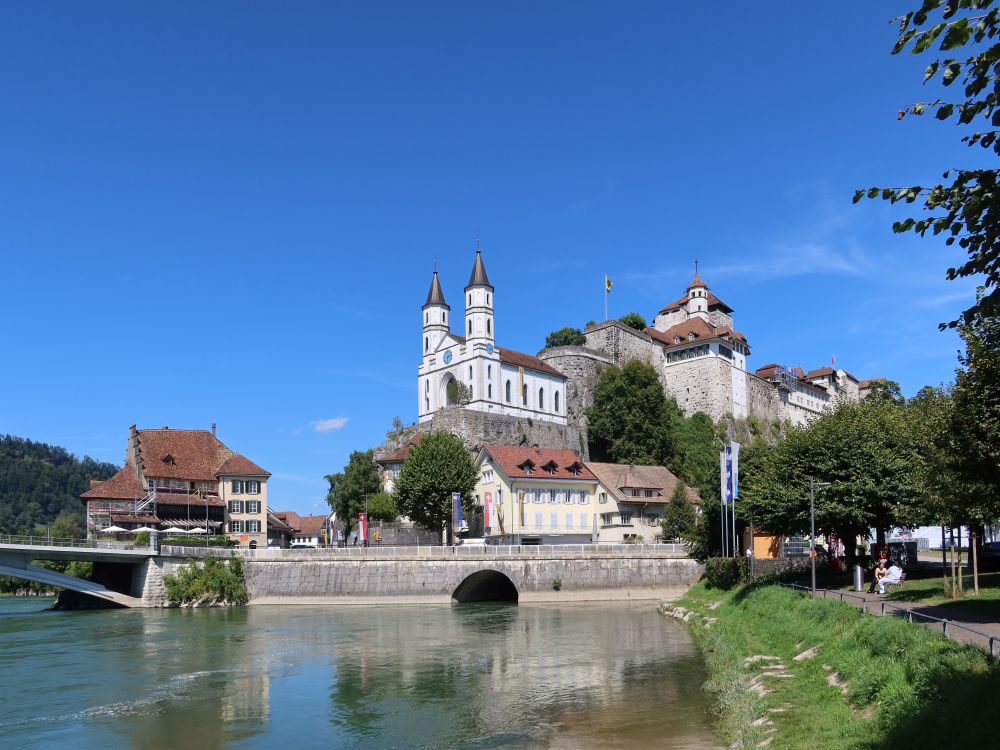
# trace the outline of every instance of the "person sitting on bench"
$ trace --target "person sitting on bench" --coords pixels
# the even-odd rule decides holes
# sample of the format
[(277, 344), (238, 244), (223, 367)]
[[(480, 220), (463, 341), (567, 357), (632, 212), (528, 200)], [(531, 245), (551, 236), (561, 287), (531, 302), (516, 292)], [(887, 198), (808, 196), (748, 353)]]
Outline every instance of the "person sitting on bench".
[(878, 583), (879, 589), (879, 594), (885, 594), (885, 587), (888, 585), (898, 585), (902, 583), (903, 573), (902, 569), (894, 562), (888, 569), (885, 576), (880, 579)]

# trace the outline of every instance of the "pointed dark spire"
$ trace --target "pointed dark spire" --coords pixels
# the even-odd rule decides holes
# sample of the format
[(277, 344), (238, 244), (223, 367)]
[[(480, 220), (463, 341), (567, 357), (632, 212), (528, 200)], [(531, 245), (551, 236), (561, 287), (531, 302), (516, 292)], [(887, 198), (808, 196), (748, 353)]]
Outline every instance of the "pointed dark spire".
[(437, 305), (449, 307), (445, 301), (438, 274), (436, 267), (436, 259), (435, 266), (430, 287), (424, 307), (432, 305)]
[(689, 285), (688, 290), (697, 287), (702, 287), (707, 289), (708, 287), (700, 277), (698, 269), (698, 260), (695, 260), (695, 272), (694, 277), (692, 281)]
[(479, 244), (479, 240), (477, 237), (476, 255), (470, 279), (466, 289), (476, 286), (485, 286), (491, 289), (493, 288), (489, 281), (483, 261)]

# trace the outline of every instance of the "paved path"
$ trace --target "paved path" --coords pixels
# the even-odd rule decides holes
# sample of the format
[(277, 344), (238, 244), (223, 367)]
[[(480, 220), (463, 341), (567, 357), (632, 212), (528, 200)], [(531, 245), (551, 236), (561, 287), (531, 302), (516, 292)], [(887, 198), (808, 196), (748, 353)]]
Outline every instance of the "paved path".
[[(1000, 623), (994, 618), (951, 608), (946, 605), (928, 605), (917, 602), (896, 601), (884, 596), (866, 593), (843, 592), (842, 600), (857, 607), (862, 607), (862, 598), (867, 611), (880, 616), (885, 602), (885, 615), (909, 616), (913, 612), (912, 621), (921, 623), (939, 632), (943, 631), (943, 623), (926, 619), (920, 615), (949, 621), (948, 635), (958, 641), (979, 646), (1000, 657)], [(841, 592), (829, 591), (824, 594), (819, 591), (817, 595), (837, 600)], [(994, 640), (991, 651), (990, 636), (999, 640)], [(951, 627), (955, 624), (964, 627)]]

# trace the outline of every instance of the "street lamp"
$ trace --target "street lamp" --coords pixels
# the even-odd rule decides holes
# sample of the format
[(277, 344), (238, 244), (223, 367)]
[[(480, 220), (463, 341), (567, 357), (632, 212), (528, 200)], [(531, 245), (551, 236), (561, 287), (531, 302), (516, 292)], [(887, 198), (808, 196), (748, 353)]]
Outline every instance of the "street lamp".
[(811, 574), (812, 597), (815, 599), (816, 595), (816, 560), (815, 537), (815, 523), (814, 492), (815, 488), (820, 488), (830, 486), (830, 482), (816, 482), (811, 476), (809, 480), (810, 486), (810, 529), (811, 533), (810, 540)]

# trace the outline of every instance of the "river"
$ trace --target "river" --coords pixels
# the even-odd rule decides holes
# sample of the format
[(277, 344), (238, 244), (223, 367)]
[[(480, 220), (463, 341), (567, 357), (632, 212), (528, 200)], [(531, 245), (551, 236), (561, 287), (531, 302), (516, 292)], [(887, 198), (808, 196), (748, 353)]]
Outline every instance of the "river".
[(237, 609), (38, 611), (52, 600), (0, 598), (0, 674), (3, 680), (0, 743), (4, 748), (288, 748), (614, 748), (715, 748), (707, 700), (701, 689), (705, 676), (700, 656), (683, 626), (656, 613), (653, 603), (340, 607), (302, 606), (259, 606)]

